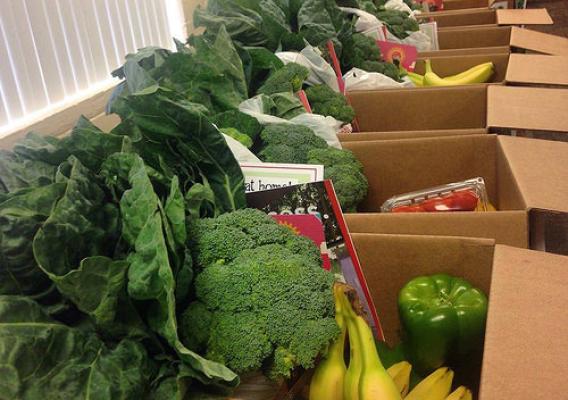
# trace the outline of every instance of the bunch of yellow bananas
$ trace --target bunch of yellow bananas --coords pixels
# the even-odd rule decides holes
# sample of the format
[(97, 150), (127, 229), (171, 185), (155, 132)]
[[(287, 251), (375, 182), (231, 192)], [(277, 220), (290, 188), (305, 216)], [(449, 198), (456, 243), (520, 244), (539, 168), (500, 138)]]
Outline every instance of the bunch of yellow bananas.
[[(315, 369), (310, 385), (309, 400), (458, 400), (472, 400), (471, 390), (461, 386), (450, 394), (454, 372), (448, 368), (439, 368), (419, 383), (409, 393), (411, 364), (405, 361), (393, 365), (387, 370), (383, 367), (376, 348), (373, 333), (365, 319), (354, 310), (351, 297), (354, 292), (349, 286), (342, 284), (335, 284), (334, 289), (336, 320), (341, 330), (340, 336), (330, 347), (326, 356)], [(348, 334), (350, 350), (349, 364), (347, 367), (344, 357), (345, 341)]]
[(483, 63), (473, 67), (459, 74), (442, 78), (432, 71), (431, 61), (426, 59), (425, 64), (426, 73), (422, 75), (411, 72), (407, 72), (409, 79), (417, 86), (449, 86), (482, 83), (488, 82), (494, 72), (494, 64), (491, 62)]
[[(376, 349), (373, 332), (363, 317), (354, 311), (349, 295), (353, 291), (346, 285), (336, 284), (334, 288), (336, 311), (336, 320), (342, 331), (341, 335), (331, 346), (326, 356), (315, 370), (310, 386), (309, 400), (401, 400), (402, 396), (394, 381), (382, 365)], [(349, 365), (346, 366), (344, 358), (344, 349), (346, 332), (349, 336), (350, 354)]]
[(452, 370), (446, 367), (442, 367), (433, 372), (419, 383), (408, 394), (411, 366), (407, 361), (402, 361), (390, 367), (387, 371), (394, 381), (398, 388), (404, 400), (472, 400), (472, 392), (464, 386), (459, 387), (450, 393), (454, 374)]

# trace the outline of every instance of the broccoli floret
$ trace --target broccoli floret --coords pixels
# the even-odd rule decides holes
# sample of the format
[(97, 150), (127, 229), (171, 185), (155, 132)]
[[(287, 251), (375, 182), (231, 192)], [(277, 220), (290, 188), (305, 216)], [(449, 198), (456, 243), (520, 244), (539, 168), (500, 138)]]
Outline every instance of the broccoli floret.
[(334, 181), (334, 188), (336, 192), (343, 211), (346, 212), (356, 212), (358, 204), (366, 197), (368, 190), (368, 182), (365, 175), (352, 166), (346, 165), (336, 165), (325, 169), (324, 174), (325, 178)]
[(203, 303), (197, 301), (192, 303), (191, 303), (181, 316), (180, 321), (180, 326), (191, 327), (191, 330), (184, 330), (180, 332), (181, 339), (185, 346), (196, 352), (204, 352), (210, 335), (211, 326), (213, 321), (213, 313), (209, 311)]
[(284, 92), (296, 92), (301, 89), (304, 82), (309, 75), (309, 70), (304, 66), (294, 63), (289, 63), (271, 74), (263, 85), (258, 89), (257, 94), (267, 94), (267, 95)]
[(271, 217), (258, 209), (243, 209), (230, 213), (223, 214), (216, 218), (205, 218), (192, 222), (189, 228), (189, 236), (193, 239), (191, 243), (193, 257), (197, 261), (196, 268), (206, 269), (216, 264), (226, 264), (238, 257), (242, 252), (261, 246), (272, 244), (281, 245), (295, 253), (300, 254), (311, 262), (321, 264), (320, 251), (310, 239), (293, 233), (289, 228), (279, 224)]
[(362, 69), (368, 72), (375, 72), (380, 73), (400, 82), (401, 81), (400, 76), (400, 70), (395, 64), (387, 62), (379, 61), (364, 61), (360, 67)]
[[(201, 243), (206, 238), (218, 238), (217, 234), (210, 235), (211, 231), (222, 232), (228, 227), (245, 235), (253, 242), (262, 243), (257, 247), (238, 250), (230, 262), (208, 264), (195, 278), (195, 301), (182, 314), (180, 321), (181, 337), (190, 348), (197, 349), (209, 359), (223, 363), (239, 374), (265, 367), (267, 375), (275, 378), (289, 377), (291, 370), (299, 366), (307, 368), (312, 367), (318, 355), (322, 354), (339, 333), (334, 317), (333, 274), (321, 268), (321, 261), (315, 254), (320, 250), (308, 239), (301, 239), (286, 227), (281, 226), (273, 219), (260, 211), (245, 209), (222, 215), (192, 229), (197, 249), (204, 247), (209, 250), (213, 245)], [(220, 254), (225, 255), (229, 249), (221, 249)], [(226, 241), (214, 245), (226, 246)]]
[(230, 110), (216, 115), (211, 118), (211, 121), (219, 128), (234, 128), (240, 132), (249, 136), (253, 140), (257, 138), (263, 126), (257, 121), (257, 119), (249, 115), (236, 110)]
[(288, 124), (274, 124), (265, 127), (260, 136), (263, 143), (261, 150), (257, 154), (262, 161), (268, 162), (301, 164), (307, 162), (307, 154), (309, 150), (318, 148), (323, 149), (329, 147), (324, 139), (317, 136), (310, 128), (298, 125)]
[(362, 64), (366, 61), (381, 61), (381, 53), (379, 48), (377, 45), (375, 40), (361, 33), (354, 33), (355, 34), (346, 37), (343, 44), (343, 52), (341, 58), (341, 62), (345, 69), (349, 70), (355, 67), (358, 68), (362, 68)]
[(238, 141), (246, 147), (248, 148), (252, 147), (253, 143), (252, 139), (247, 135), (241, 132), (234, 128), (221, 128), (220, 131), (226, 135), (229, 136)]
[(334, 91), (327, 85), (322, 84), (309, 87), (306, 91), (305, 91), (313, 112), (316, 114), (327, 116), (331, 116), (336, 119), (347, 123), (351, 122), (355, 116), (355, 113), (352, 107), (348, 105), (347, 101), (343, 95)]
[(215, 314), (214, 322), (207, 345), (206, 358), (219, 362), (240, 373), (248, 371), (258, 370), (262, 366), (263, 360), (269, 357), (272, 353), (272, 345), (264, 327), (262, 322), (254, 312), (247, 312), (233, 313), (221, 312)]
[(339, 201), (344, 212), (354, 212), (361, 201), (366, 197), (368, 190), (368, 183), (367, 179), (363, 173), (363, 166), (356, 158), (351, 151), (332, 148), (324, 150), (316, 149), (309, 152), (307, 161), (311, 164), (320, 164), (324, 165), (324, 177), (332, 181)]

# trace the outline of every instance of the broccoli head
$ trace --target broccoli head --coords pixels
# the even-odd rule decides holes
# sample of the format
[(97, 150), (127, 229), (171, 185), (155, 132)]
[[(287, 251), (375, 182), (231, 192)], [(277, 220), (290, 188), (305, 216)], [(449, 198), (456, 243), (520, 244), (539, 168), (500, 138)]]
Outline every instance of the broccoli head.
[(301, 89), (304, 82), (309, 75), (309, 70), (305, 67), (296, 63), (289, 63), (273, 72), (259, 89), (258, 88), (257, 94), (265, 94), (269, 95), (284, 92), (296, 92)]
[(189, 235), (193, 239), (190, 243), (192, 254), (198, 270), (206, 268), (211, 265), (229, 263), (247, 249), (253, 249), (261, 245), (278, 244), (302, 255), (314, 263), (321, 264), (320, 251), (310, 239), (293, 233), (290, 229), (275, 222), (273, 218), (258, 209), (243, 209), (230, 213), (223, 214), (216, 218), (207, 218), (191, 221)]
[(389, 77), (399, 82), (401, 81), (401, 73), (399, 68), (395, 64), (387, 62), (379, 61), (364, 61), (360, 67), (362, 69), (368, 72), (375, 72), (380, 73)]
[[(321, 268), (321, 261), (314, 255), (320, 251), (309, 239), (304, 239), (298, 247), (298, 236), (287, 228), (279, 225), (270, 217), (258, 210), (244, 209), (212, 219), (193, 232), (206, 231), (196, 237), (198, 248), (209, 230), (222, 231), (227, 225), (250, 236), (252, 241), (258, 241), (261, 245), (239, 250), (230, 261), (224, 259), (224, 263), (212, 263), (202, 269), (195, 279), (195, 300), (182, 312), (180, 320), (180, 335), (185, 345), (212, 360), (220, 362), (239, 373), (262, 369), (272, 378), (289, 377), (292, 370), (298, 366), (311, 368), (318, 356), (326, 351), (328, 346), (340, 333), (334, 318), (333, 274)], [(226, 251), (220, 251), (224, 258)]]
[(318, 136), (309, 128), (301, 125), (285, 124), (274, 124), (266, 126), (260, 135), (262, 142), (262, 146), (257, 155), (263, 161), (268, 162), (301, 164), (307, 162), (307, 155), (310, 150), (315, 149), (324, 149), (328, 147), (326, 141)]
[(305, 92), (314, 113), (326, 116), (331, 116), (336, 119), (347, 123), (351, 122), (355, 117), (355, 113), (352, 107), (347, 102), (343, 95), (334, 91), (327, 85), (322, 84), (309, 87)]
[(220, 131), (224, 134), (236, 140), (248, 148), (252, 147), (253, 143), (253, 141), (250, 136), (247, 135), (234, 128), (221, 128)]
[(366, 197), (368, 189), (368, 183), (367, 179), (363, 173), (363, 167), (350, 150), (330, 148), (323, 150), (319, 149), (311, 150), (308, 154), (308, 162), (311, 164), (320, 164), (324, 165), (324, 177), (332, 181), (339, 201), (344, 212), (352, 212), (356, 211), (358, 204)]
[(341, 63), (347, 71), (355, 67), (360, 68), (365, 61), (377, 61), (381, 60), (381, 52), (374, 39), (361, 33), (354, 33), (354, 34), (346, 37), (343, 44), (343, 52), (341, 58)]

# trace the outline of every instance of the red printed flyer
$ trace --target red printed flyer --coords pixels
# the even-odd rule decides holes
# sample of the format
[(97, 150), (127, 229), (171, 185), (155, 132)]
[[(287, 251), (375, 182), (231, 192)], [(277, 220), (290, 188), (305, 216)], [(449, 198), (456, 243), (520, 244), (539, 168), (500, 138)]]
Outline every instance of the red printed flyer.
[(392, 63), (397, 59), (405, 69), (409, 71), (413, 71), (418, 54), (416, 47), (414, 46), (398, 43), (386, 41), (377, 41), (377, 45), (378, 45), (381, 51), (382, 56), (384, 60)]

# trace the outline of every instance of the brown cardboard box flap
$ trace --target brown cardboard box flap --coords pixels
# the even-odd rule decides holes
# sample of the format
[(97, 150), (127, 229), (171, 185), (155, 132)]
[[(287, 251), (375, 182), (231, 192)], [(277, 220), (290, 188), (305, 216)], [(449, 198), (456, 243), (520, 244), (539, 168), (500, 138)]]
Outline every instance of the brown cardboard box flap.
[(568, 143), (515, 137), (500, 136), (498, 139), (504, 154), (508, 161), (522, 195), (528, 208), (546, 209), (555, 211), (568, 212)]
[(540, 9), (500, 9), (496, 10), (496, 14), (497, 24), (502, 25), (550, 25), (554, 23), (548, 12), (544, 7)]
[(391, 140), (437, 137), (451, 136), (472, 135), (483, 134), (488, 133), (488, 130), (484, 128), (480, 128), (476, 129), (451, 129), (429, 130), (396, 131), (386, 132), (369, 132), (347, 133), (338, 133), (338, 139), (343, 143), (347, 142), (362, 141)]
[(413, 213), (409, 214), (401, 213), (396, 214), (390, 213), (367, 213), (345, 214), (346, 222), (351, 233), (401, 234), (418, 235), (462, 236), (493, 239), (498, 243), (517, 247), (528, 248), (528, 217), (526, 211), (516, 210), (477, 213), (467, 212), (457, 212), (449, 214), (439, 213)]
[(568, 132), (568, 89), (552, 89), (502, 86), (490, 85), (487, 91), (487, 126), (494, 128), (504, 128)]
[(505, 78), (506, 82), (515, 83), (544, 84), (559, 85), (568, 85), (568, 75), (566, 72), (568, 68), (568, 56), (536, 55), (538, 54), (511, 54), (509, 60)]
[(546, 54), (557, 55), (563, 55), (568, 56), (568, 38), (558, 36), (535, 31), (528, 29), (524, 29), (516, 27), (511, 27), (510, 46), (524, 49)]
[(566, 282), (568, 282), (568, 258), (561, 256), (497, 245), (495, 249), (486, 334), (479, 400), (509, 399), (522, 400), (543, 400), (564, 398), (567, 387), (566, 381), (568, 350), (566, 343), (568, 336), (568, 309), (566, 305)]

